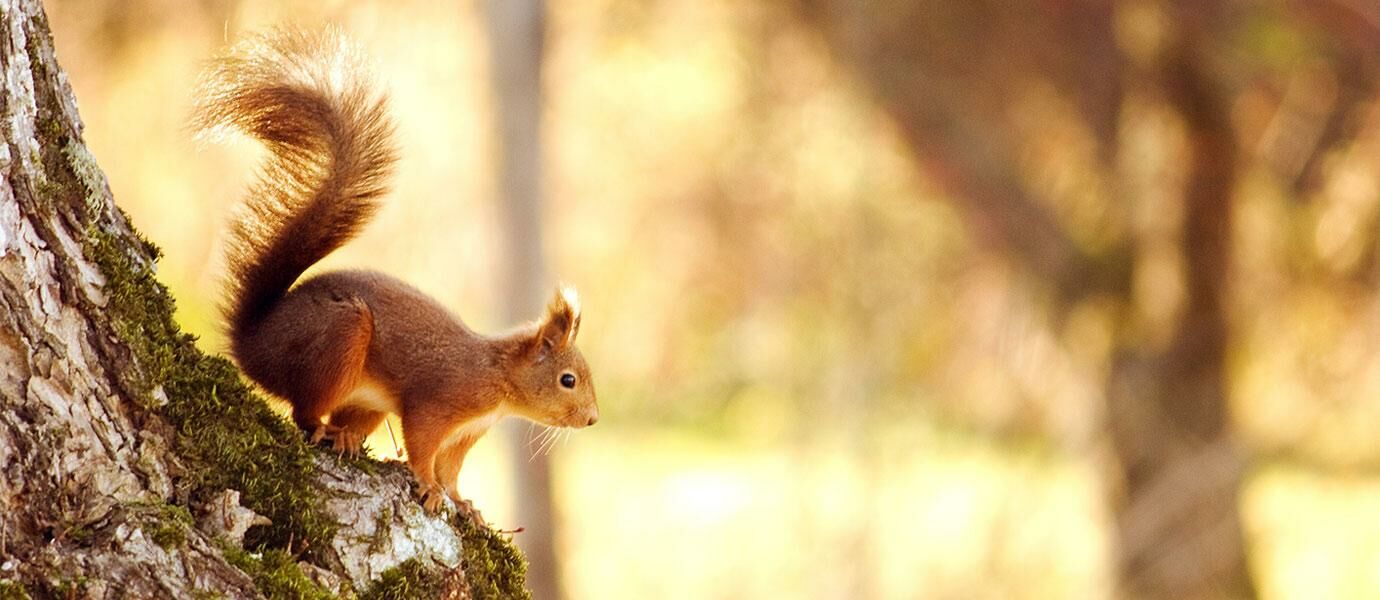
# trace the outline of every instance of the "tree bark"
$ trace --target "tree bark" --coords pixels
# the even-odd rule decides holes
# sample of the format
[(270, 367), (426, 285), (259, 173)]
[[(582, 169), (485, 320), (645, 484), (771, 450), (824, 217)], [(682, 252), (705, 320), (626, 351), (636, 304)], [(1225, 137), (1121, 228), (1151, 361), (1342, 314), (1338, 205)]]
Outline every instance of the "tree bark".
[(498, 535), (450, 512), (431, 517), (420, 510), (404, 467), (363, 459), (344, 459), (309, 446), (248, 387), (225, 359), (202, 354), (172, 320), (173, 300), (154, 277), (157, 249), (140, 237), (112, 199), (104, 177), (84, 145), (74, 97), (55, 58), (47, 20), (38, 0), (0, 0), (0, 68), (4, 69), (3, 142), (0, 146), (0, 451), (0, 597), (323, 597), (353, 593), (365, 597), (510, 597), (522, 595), (522, 558)]

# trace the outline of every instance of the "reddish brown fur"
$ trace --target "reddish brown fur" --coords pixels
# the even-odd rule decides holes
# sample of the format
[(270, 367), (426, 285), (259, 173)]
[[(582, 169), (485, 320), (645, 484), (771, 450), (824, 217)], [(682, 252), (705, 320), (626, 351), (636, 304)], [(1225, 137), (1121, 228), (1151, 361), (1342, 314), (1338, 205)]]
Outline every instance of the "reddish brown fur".
[[(570, 292), (558, 291), (542, 321), (500, 337), (485, 337), (472, 331), (439, 304), (407, 284), (384, 274), (364, 271), (330, 272), (291, 286), (307, 268), (353, 237), (374, 213), (394, 160), (384, 102), (358, 81), (358, 67), (337, 35), (280, 31), (242, 45), (216, 63), (205, 82), (199, 116), (202, 127), (235, 127), (265, 142), (271, 155), (247, 201), (247, 216), (232, 229), (231, 274), (226, 315), (233, 354), (243, 370), (260, 385), (292, 403), (294, 422), (316, 440), (332, 438), (337, 448), (353, 452), (390, 411), (401, 415), (410, 464), (427, 497), (427, 508), (436, 509), (444, 493), (459, 501), (455, 481), (466, 452), (497, 418), (511, 414), (552, 426), (583, 427), (597, 420), (597, 406), (586, 363), (573, 343), (581, 316)], [(566, 373), (576, 378), (572, 389), (559, 383)]]

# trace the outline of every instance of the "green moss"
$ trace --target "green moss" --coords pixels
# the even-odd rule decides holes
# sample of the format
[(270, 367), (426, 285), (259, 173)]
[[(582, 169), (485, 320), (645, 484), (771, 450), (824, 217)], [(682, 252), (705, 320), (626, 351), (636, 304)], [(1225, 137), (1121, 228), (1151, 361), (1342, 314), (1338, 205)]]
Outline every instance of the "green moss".
[[(462, 565), (469, 587), (470, 596), (476, 600), (500, 599), (505, 600), (531, 598), (525, 586), (526, 562), (508, 538), (488, 528), (478, 526), (466, 517), (458, 515), (451, 522), (463, 536), (463, 558)], [(416, 559), (411, 559), (386, 572), (359, 596), (359, 600), (393, 600), (434, 598), (444, 589), (446, 571), (444, 567), (429, 566)]]
[(85, 597), (89, 579), (84, 576), (79, 576), (73, 579), (68, 579), (65, 576), (52, 584), (51, 592), (58, 597), (66, 598)]
[(87, 216), (99, 215), (104, 204), (104, 194), (105, 186), (103, 176), (93, 157), (84, 145), (69, 140), (62, 148), (61, 152), (67, 164), (71, 169), (85, 192), (85, 200), (84, 205)]
[(358, 600), (421, 600), (439, 597), (445, 583), (439, 568), (428, 568), (416, 558), (408, 560), (393, 568), (386, 571), (363, 592), (358, 596)]
[(225, 547), (225, 557), (230, 563), (251, 576), (260, 592), (270, 600), (286, 599), (295, 600), (327, 600), (335, 596), (311, 580), (304, 574), (291, 554), (281, 550), (268, 550), (257, 556), (237, 548)]
[[(107, 310), (118, 337), (125, 342), (139, 368), (120, 371), (122, 388), (147, 408), (155, 408), (177, 428), (176, 451), (188, 464), (189, 482), (178, 482), (194, 495), (214, 493), (227, 488), (240, 490), (243, 505), (271, 519), (271, 526), (251, 529), (247, 542), (252, 547), (286, 548), (291, 539), (295, 550), (305, 548), (310, 559), (314, 548), (325, 548), (339, 526), (317, 508), (321, 502), (318, 491), (312, 484), (314, 450), (307, 445), (298, 431), (275, 413), (241, 380), (237, 369), (225, 358), (205, 355), (196, 348), (193, 337), (182, 332), (172, 318), (175, 303), (167, 289), (156, 280), (149, 266), (159, 256), (156, 247), (139, 237), (134, 247), (93, 225), (87, 230), (86, 251), (106, 277)], [(76, 177), (69, 172), (65, 179), (75, 183)]]
[(185, 544), (187, 534), (194, 525), (193, 517), (186, 508), (162, 502), (136, 505), (131, 508), (138, 516), (140, 527), (149, 538), (161, 547), (169, 549)]
[(369, 553), (376, 553), (381, 551), (391, 538), (391, 524), (393, 516), (393, 512), (390, 507), (386, 507), (375, 516), (375, 523), (374, 534), (368, 547)]
[(228, 488), (240, 490), (242, 504), (269, 518), (273, 525), (251, 529), (246, 541), (249, 546), (286, 547), (289, 540), (294, 540), (311, 555), (315, 548), (325, 548), (339, 526), (319, 509), (322, 502), (319, 490), (311, 484), (315, 470), (313, 449), (307, 445), (296, 428), (271, 411), (265, 403), (250, 392), (231, 363), (221, 357), (204, 357), (165, 382), (170, 401), (163, 411), (178, 429), (180, 450), (186, 458), (203, 466), (194, 475), (208, 492)]
[(143, 373), (131, 369), (120, 373), (122, 387), (146, 408), (154, 408), (159, 404), (153, 392), (162, 381), (162, 375), (175, 371), (177, 347), (192, 344), (192, 338), (180, 332), (170, 318), (159, 317), (161, 312), (171, 310), (172, 300), (167, 290), (154, 277), (151, 271), (135, 260), (135, 250), (127, 249), (116, 236), (92, 225), (87, 231), (86, 252), (99, 266), (106, 278), (105, 291), (112, 318), (111, 322), (118, 336), (132, 349)]
[(510, 539), (489, 528), (476, 525), (468, 517), (457, 514), (451, 522), (463, 536), (463, 568), (470, 587), (471, 596), (474, 600), (530, 598), (530, 594), (524, 585), (527, 565), (523, 556), (512, 544)]
[[(118, 336), (129, 346), (142, 372), (123, 372), (125, 389), (147, 407), (156, 408), (177, 428), (177, 453), (188, 462), (191, 492), (211, 494), (227, 488), (240, 490), (243, 505), (271, 519), (272, 525), (251, 530), (246, 542), (252, 547), (286, 548), (290, 539), (311, 556), (314, 548), (326, 548), (338, 525), (320, 511), (320, 493), (311, 485), (314, 453), (296, 429), (276, 414), (241, 380), (236, 368), (224, 358), (202, 354), (195, 346), (193, 337), (182, 332), (173, 320), (173, 298), (137, 256), (157, 257), (156, 248), (141, 238), (136, 249), (125, 248), (115, 236), (93, 228), (88, 233), (88, 253), (100, 267), (106, 278), (107, 307)], [(160, 406), (159, 388), (166, 394), (166, 404)]]
[(144, 529), (145, 533), (153, 541), (161, 547), (165, 549), (172, 549), (181, 546), (186, 540), (186, 529), (175, 524), (166, 522), (161, 522), (152, 526), (146, 525)]
[(0, 600), (30, 600), (31, 596), (28, 593), (27, 589), (20, 583), (12, 580), (0, 580)]
[(95, 531), (88, 525), (76, 525), (64, 530), (62, 537), (64, 540), (69, 541), (78, 545), (86, 545), (90, 543), (95, 535)]

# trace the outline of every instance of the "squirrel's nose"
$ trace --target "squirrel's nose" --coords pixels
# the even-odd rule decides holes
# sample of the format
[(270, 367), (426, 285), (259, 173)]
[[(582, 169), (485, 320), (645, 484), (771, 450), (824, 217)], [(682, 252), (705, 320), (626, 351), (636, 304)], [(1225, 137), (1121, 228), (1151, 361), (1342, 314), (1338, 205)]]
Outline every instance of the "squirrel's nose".
[(599, 415), (595, 414), (590, 416), (586, 426), (593, 426), (598, 420), (598, 416)]

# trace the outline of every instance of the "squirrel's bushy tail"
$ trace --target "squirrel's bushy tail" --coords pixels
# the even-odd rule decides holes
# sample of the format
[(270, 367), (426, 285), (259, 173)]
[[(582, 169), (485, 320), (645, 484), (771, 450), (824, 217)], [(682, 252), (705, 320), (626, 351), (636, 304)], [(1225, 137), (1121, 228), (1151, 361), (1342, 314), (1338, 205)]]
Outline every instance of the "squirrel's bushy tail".
[(239, 339), (264, 317), (305, 270), (351, 239), (376, 211), (378, 197), (385, 193), (396, 157), (385, 98), (366, 85), (360, 58), (348, 41), (334, 31), (310, 33), (283, 28), (240, 43), (210, 66), (201, 83), (194, 123), (203, 134), (235, 128), (263, 142), (270, 154), (250, 189), (243, 216), (232, 225), (228, 256), (230, 283), (225, 315), (232, 339)]

